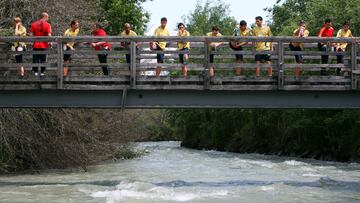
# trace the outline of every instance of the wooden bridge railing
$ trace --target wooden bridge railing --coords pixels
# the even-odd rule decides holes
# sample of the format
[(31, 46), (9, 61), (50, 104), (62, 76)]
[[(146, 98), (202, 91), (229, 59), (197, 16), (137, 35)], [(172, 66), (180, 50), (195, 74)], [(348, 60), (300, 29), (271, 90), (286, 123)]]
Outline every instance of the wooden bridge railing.
[[(324, 38), (310, 37), (306, 38), (280, 37), (270, 37), (266, 38), (252, 37), (133, 37), (126, 38), (119, 37), (48, 37), (42, 38), (28, 37), (24, 38), (14, 37), (0, 37), (0, 90), (56, 89), (87, 90), (108, 90), (120, 89), (157, 90), (161, 89), (174, 90), (269, 90), (302, 91), (306, 90), (321, 91), (347, 91), (359, 89), (360, 67), (358, 63), (359, 45), (360, 38)], [(178, 54), (185, 52), (177, 50), (177, 42), (185, 42), (191, 42), (190, 59), (187, 65), (189, 73), (187, 77), (181, 77), (181, 65), (178, 61)], [(344, 52), (335, 52), (329, 48), (326, 52), (318, 51), (317, 46), (319, 42), (330, 45), (336, 43), (348, 43), (348, 49)], [(111, 51), (97, 51), (90, 47), (89, 42), (109, 41), (113, 48)], [(53, 47), (43, 52), (33, 51), (31, 44), (35, 41), (50, 41)], [(153, 51), (148, 48), (151, 41), (167, 41), (169, 46), (165, 51)], [(260, 52), (255, 50), (253, 44), (257, 42), (272, 42), (274, 47), (273, 51)], [(63, 54), (72, 54), (72, 60), (69, 65), (71, 72), (68, 77), (63, 77)], [(272, 61), (271, 65), (267, 64), (256, 65), (254, 59), (255, 54), (270, 54)], [(231, 40), (248, 42), (243, 51), (234, 51), (228, 47)], [(22, 52), (15, 52), (10, 49), (11, 43), (20, 41), (28, 43), (27, 50)], [(48, 54), (47, 64), (32, 64), (32, 54)], [(304, 42), (305, 51), (300, 52), (289, 51), (289, 42)], [(31, 68), (44, 66), (48, 68), (44, 77), (31, 75)], [(76, 42), (75, 51), (64, 51), (63, 46), (68, 42)], [(156, 64), (156, 55), (160, 53), (165, 53), (165, 64)], [(209, 49), (209, 42), (221, 42), (224, 44), (215, 51)], [(100, 64), (97, 57), (98, 54), (108, 54), (108, 63)], [(24, 64), (15, 64), (15, 54), (22, 54), (24, 58)], [(245, 63), (239, 64), (235, 63), (235, 54), (243, 54)], [(26, 72), (25, 77), (19, 77), (17, 71), (18, 66), (25, 66)], [(303, 55), (304, 64), (296, 64), (294, 57), (297, 53)], [(110, 76), (103, 76), (100, 66), (107, 65), (110, 70)], [(329, 64), (321, 64), (321, 55), (330, 55)], [(265, 71), (268, 67), (272, 67), (274, 71), (273, 77), (266, 76)], [(336, 64), (337, 55), (344, 55), (345, 62), (341, 64)], [(162, 67), (162, 74), (159, 78), (154, 75), (154, 70), (158, 67)], [(211, 65), (215, 66), (215, 77), (210, 79), (209, 70)], [(295, 77), (292, 71), (296, 68), (301, 68), (302, 76)], [(121, 42), (130, 42), (130, 48), (126, 49), (119, 48)], [(255, 77), (255, 70), (259, 66), (263, 72), (260, 77)], [(242, 67), (242, 76), (236, 76), (234, 70), (238, 67)], [(215, 54), (214, 64), (210, 63), (210, 54)], [(131, 61), (128, 65), (125, 59), (128, 53), (131, 57)], [(342, 68), (342, 75), (336, 75), (336, 68)], [(319, 71), (325, 68), (327, 71), (326, 75), (321, 75)]]

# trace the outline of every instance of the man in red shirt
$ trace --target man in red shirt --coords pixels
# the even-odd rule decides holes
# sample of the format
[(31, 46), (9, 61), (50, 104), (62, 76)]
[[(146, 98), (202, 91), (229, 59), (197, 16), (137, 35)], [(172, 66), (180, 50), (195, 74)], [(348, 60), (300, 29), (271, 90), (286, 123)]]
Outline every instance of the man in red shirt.
[[(102, 42), (97, 42), (91, 43), (91, 46), (96, 50), (100, 51), (105, 50), (111, 50), (111, 48), (110, 44), (106, 41)], [(93, 33), (92, 31), (93, 36), (107, 36), (106, 32), (105, 31), (102, 27), (100, 23), (96, 22), (93, 26)], [(98, 54), (98, 58), (100, 63), (107, 63), (107, 55), (109, 54)], [(108, 65), (105, 65), (103, 67), (102, 65), (103, 74), (107, 76), (109, 75)]]
[[(333, 37), (334, 35), (334, 28), (332, 27), (332, 23), (331, 19), (326, 19), (323, 26), (320, 31), (318, 35), (318, 37)], [(327, 47), (327, 44), (322, 43), (318, 43), (318, 49), (325, 52), (329, 49), (327, 48), (331, 48), (332, 44), (330, 44), (330, 47)], [(327, 64), (329, 59), (329, 55), (322, 55), (321, 58), (322, 64)], [(321, 75), (325, 75), (327, 69), (323, 68), (321, 70)]]
[[(46, 36), (51, 36), (51, 25), (47, 22), (49, 18), (49, 17), (48, 13), (44, 12), (41, 15), (41, 19), (35, 22), (31, 25), (30, 33), (34, 36), (39, 36), (37, 37)], [(49, 42), (38, 42), (38, 41), (33, 43), (33, 51), (45, 51), (50, 47)], [(33, 63), (46, 63), (46, 59), (47, 55), (45, 54), (33, 54)], [(35, 76), (39, 75), (38, 74), (38, 67), (33, 67), (32, 70)], [(40, 76), (44, 76), (45, 74), (46, 67), (41, 67), (41, 71)]]

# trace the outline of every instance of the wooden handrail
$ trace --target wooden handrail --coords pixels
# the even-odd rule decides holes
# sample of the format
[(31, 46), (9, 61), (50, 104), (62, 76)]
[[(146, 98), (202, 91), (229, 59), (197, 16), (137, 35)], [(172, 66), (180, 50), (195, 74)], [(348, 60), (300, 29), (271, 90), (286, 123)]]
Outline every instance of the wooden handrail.
[[(72, 54), (76, 60), (68, 66), (78, 71), (88, 70), (94, 72), (96, 66), (107, 65), (111, 71), (120, 72), (110, 76), (120, 80), (104, 80), (110, 83), (129, 81), (124, 85), (132, 89), (139, 89), (151, 86), (151, 81), (146, 85), (142, 76), (147, 75), (146, 71), (153, 71), (155, 67), (162, 66), (165, 71), (178, 71), (181, 67), (176, 61), (178, 55), (186, 53), (177, 49), (177, 42), (190, 42), (196, 44), (190, 51), (190, 58), (195, 61), (190, 61), (188, 65), (189, 71), (196, 71), (197, 80), (189, 79), (189, 82), (202, 81), (202, 85), (196, 82), (197, 88), (208, 89), (219, 89), (219, 87), (213, 88), (214, 82), (223, 86), (227, 83), (231, 84), (229, 90), (239, 89), (243, 90), (247, 88), (261, 90), (262, 83), (269, 83), (263, 86), (263, 90), (294, 90), (294, 83), (309, 82), (306, 78), (293, 80), (292, 71), (297, 67), (307, 71), (313, 77), (312, 73), (322, 68), (328, 68), (332, 70), (340, 68), (350, 73), (351, 80), (329, 78), (328, 83), (334, 83), (334, 90), (359, 90), (359, 78), (358, 49), (359, 37), (347, 38), (328, 38), (310, 37), (304, 38), (276, 36), (272, 37), (235, 37), (231, 36), (213, 37), (200, 36), (188, 37), (163, 37), (145, 36), (129, 37), (113, 36), (101, 37), (87, 36), (71, 37), (54, 36), (50, 37), (0, 37), (0, 44), (7, 44), (15, 42), (25, 42), (29, 45), (27, 50), (23, 52), (14, 52), (5, 47), (0, 49), (0, 71), (15, 70), (17, 66), (23, 65), (28, 68), (42, 66), (28, 61), (18, 65), (9, 59), (14, 59), (15, 55), (22, 54), (27, 61), (32, 54), (45, 54), (49, 55), (49, 62), (43, 65), (53, 71), (56, 66), (56, 89), (62, 89), (72, 85), (71, 79), (63, 79), (63, 54)], [(214, 63), (216, 71), (232, 71), (239, 66), (253, 72), (256, 67), (262, 68), (273, 67), (275, 75), (270, 81), (260, 77), (259, 84), (254, 84), (256, 80), (237, 79), (233, 79), (234, 83), (245, 85), (235, 89), (231, 81), (222, 79), (219, 75), (214, 80), (210, 80), (209, 71), (210, 65), (210, 54), (215, 55), (218, 61)], [(323, 52), (317, 50), (318, 42), (327, 44), (342, 43), (348, 43), (350, 49), (339, 53), (331, 51)], [(331, 60), (340, 55), (344, 56), (345, 60), (352, 60), (346, 64), (320, 64), (320, 55), (329, 55)], [(256, 65), (252, 58), (257, 54), (271, 54), (273, 61), (271, 65)], [(90, 47), (89, 42), (107, 41), (114, 45), (114, 49), (97, 51)], [(148, 43), (155, 41), (165, 41), (172, 45), (168, 49), (155, 51), (148, 48)], [(45, 51), (32, 51), (30, 44), (37, 41), (51, 42), (52, 47)], [(275, 49), (271, 51), (256, 51), (252, 44), (258, 42), (273, 42)], [(250, 43), (241, 51), (234, 51), (230, 49), (228, 43), (233, 40)], [(145, 60), (156, 59), (156, 54), (165, 54), (173, 62), (162, 64), (150, 63)], [(292, 42), (300, 42), (305, 43), (305, 50), (300, 52), (296, 51), (289, 51), (288, 44)], [(74, 51), (64, 51), (62, 46), (68, 42), (72, 42), (82, 44)], [(296, 64), (292, 58), (299, 53), (311, 62), (306, 64)], [(236, 54), (244, 55), (245, 64), (230, 63), (229, 58), (235, 59)], [(96, 54), (109, 54), (109, 61), (105, 64), (99, 64)], [(225, 42), (216, 52), (209, 49), (209, 42)], [(130, 48), (118, 50), (121, 41), (130, 43)], [(10, 85), (12, 80), (5, 77), (0, 80), (0, 89), (3, 81)], [(131, 60), (129, 64), (124, 63), (125, 55), (130, 55)], [(171, 76), (165, 76), (169, 78), (169, 86), (173, 85), (173, 80)], [(168, 81), (166, 79), (153, 81), (154, 83)], [(319, 75), (319, 81), (323, 81), (323, 77)], [(48, 82), (49, 80), (40, 80), (40, 82)], [(87, 82), (86, 79), (76, 81)], [(315, 85), (316, 90), (321, 89)], [(156, 84), (151, 89), (157, 88)], [(142, 44), (138, 49), (138, 43)], [(309, 90), (308, 85), (304, 89)], [(86, 62), (92, 63), (88, 66)], [(176, 80), (176, 83), (183, 81)], [(351, 81), (350, 85), (346, 81)]]

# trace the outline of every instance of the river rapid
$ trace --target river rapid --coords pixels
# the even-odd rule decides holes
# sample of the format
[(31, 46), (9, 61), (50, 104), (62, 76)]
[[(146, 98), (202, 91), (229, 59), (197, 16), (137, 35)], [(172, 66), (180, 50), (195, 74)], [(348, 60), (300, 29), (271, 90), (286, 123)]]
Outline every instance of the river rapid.
[(252, 154), (240, 154), (211, 151), (199, 151), (181, 148), (179, 142), (137, 143), (137, 150), (146, 151), (145, 155), (133, 160), (124, 160), (113, 162), (109, 162), (90, 168), (89, 172), (75, 171), (71, 172), (57, 171), (49, 171), (33, 175), (0, 176), (0, 202), (107, 202), (111, 203), (120, 202), (152, 202), (156, 203), (169, 202), (265, 202), (360, 202), (360, 164), (354, 163), (346, 163), (328, 162)]

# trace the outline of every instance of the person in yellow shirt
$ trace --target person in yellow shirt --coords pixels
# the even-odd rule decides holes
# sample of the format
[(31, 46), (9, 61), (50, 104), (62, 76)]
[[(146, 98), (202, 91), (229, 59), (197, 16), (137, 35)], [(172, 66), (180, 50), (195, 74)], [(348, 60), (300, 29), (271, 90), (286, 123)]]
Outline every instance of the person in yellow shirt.
[[(15, 17), (13, 21), (14, 29), (14, 36), (23, 37), (25, 37), (27, 33), (26, 28), (22, 25), (21, 18), (19, 17)], [(13, 51), (22, 52), (26, 50), (26, 43), (24, 42), (15, 42), (12, 47), (12, 49)], [(23, 63), (23, 55), (21, 54), (17, 54), (15, 57), (16, 63)], [(19, 69), (19, 73), (22, 78), (25, 74), (25, 68), (22, 66), (20, 66)]]
[[(264, 37), (268, 37), (272, 36), (272, 32), (268, 26), (263, 25), (263, 19), (260, 15), (255, 18), (255, 22), (256, 26), (253, 28), (252, 32), (253, 36)], [(269, 51), (273, 50), (272, 43), (268, 42), (258, 42), (255, 44), (256, 50), (257, 51)], [(259, 53), (261, 54), (256, 54), (255, 57), (256, 64), (260, 64), (263, 60), (266, 64), (271, 64), (270, 54), (263, 54)], [(256, 67), (256, 77), (260, 76), (260, 67)], [(268, 67), (268, 76), (271, 77), (272, 75), (272, 67)]]
[[(72, 20), (70, 24), (70, 28), (65, 31), (64, 36), (65, 37), (74, 37), (78, 36), (79, 32), (79, 22), (75, 20)], [(71, 60), (71, 54), (64, 54), (63, 72), (64, 77), (68, 76), (69, 70), (68, 65)], [(75, 50), (74, 45), (76, 43), (72, 42), (68, 42), (64, 47), (64, 51), (73, 51)]]
[[(186, 52), (182, 54), (179, 54), (179, 61), (182, 65), (182, 76), (185, 77), (187, 76), (187, 69), (186, 62), (187, 62), (189, 58), (190, 42), (178, 42), (178, 49), (181, 51)], [(182, 37), (189, 37), (190, 35), (190, 34), (186, 29), (184, 24), (183, 23), (179, 23), (178, 26), (178, 31), (177, 36)]]
[[(120, 33), (120, 36), (125, 37), (132, 37), (137, 36), (137, 33), (132, 30), (131, 29), (131, 25), (129, 23), (125, 23), (124, 26), (124, 31)], [(130, 49), (130, 43), (128, 42), (121, 42), (121, 47), (126, 49)], [(129, 65), (131, 61), (131, 56), (130, 54), (126, 54), (126, 60)], [(139, 45), (138, 43), (137, 46)]]
[[(154, 35), (154, 36), (163, 37), (170, 36), (170, 33), (166, 26), (167, 24), (167, 18), (163, 17), (162, 19), (161, 17), (161, 25), (155, 30)], [(167, 43), (168, 42), (151, 42), (150, 44), (150, 48), (151, 50), (164, 51), (166, 47)], [(163, 63), (164, 61), (164, 55), (163, 53), (159, 54), (158, 52), (157, 57), (157, 63)], [(160, 76), (161, 72), (161, 67), (157, 67), (156, 70), (156, 76)]]
[[(240, 26), (234, 29), (233, 36), (241, 36), (243, 37), (250, 36), (250, 31), (247, 27), (247, 22), (243, 20), (241, 21), (240, 22)], [(230, 42), (230, 48), (231, 48), (235, 51), (243, 51), (243, 46), (247, 44), (247, 42), (243, 42), (234, 41)], [(236, 63), (240, 64), (243, 63), (243, 54), (236, 54)], [(241, 68), (239, 64), (239, 67), (236, 68), (236, 75), (239, 76), (241, 75)]]
[[(220, 29), (216, 26), (213, 26), (212, 28), (212, 32), (207, 33), (207, 36), (212, 37), (219, 37), (223, 35), (220, 33)], [(210, 54), (210, 61), (211, 65), (210, 66), (209, 73), (211, 78), (214, 77), (214, 64), (213, 66), (214, 60), (214, 54)], [(211, 42), (209, 43), (210, 51), (215, 51), (217, 48), (218, 47), (224, 43), (221, 42)]]
[[(294, 30), (293, 35), (295, 37), (307, 37), (309, 36), (309, 32), (306, 28), (306, 22), (302, 20), (299, 22), (299, 26), (298, 28)], [(295, 42), (293, 42), (289, 44), (289, 47), (291, 51), (296, 51), (298, 52), (303, 51), (303, 43)], [(302, 64), (303, 62), (303, 58), (301, 54), (296, 54), (295, 57), (297, 64)], [(294, 75), (297, 77), (299, 77), (301, 73), (301, 69), (298, 67), (297, 66), (294, 70)]]
[[(353, 37), (352, 33), (350, 29), (350, 25), (349, 22), (345, 21), (342, 26), (342, 29), (339, 30), (337, 34), (337, 37), (341, 37), (344, 38), (349, 37)], [(348, 46), (348, 44), (346, 43), (338, 43), (336, 46), (336, 52), (345, 52)], [(340, 64), (344, 63), (344, 56), (342, 53), (341, 55), (337, 55), (337, 63)], [(336, 73), (339, 76), (341, 72), (341, 68), (337, 68)]]

